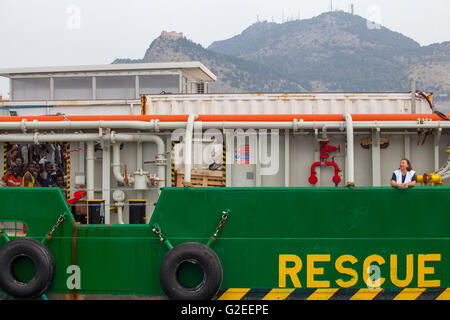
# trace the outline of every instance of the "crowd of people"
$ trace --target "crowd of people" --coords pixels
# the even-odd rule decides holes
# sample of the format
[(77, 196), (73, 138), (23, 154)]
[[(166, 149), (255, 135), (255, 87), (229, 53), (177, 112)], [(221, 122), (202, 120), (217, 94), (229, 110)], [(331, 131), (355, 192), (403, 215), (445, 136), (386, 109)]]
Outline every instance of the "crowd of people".
[(6, 157), (6, 171), (1, 180), (2, 186), (13, 187), (60, 187), (66, 197), (66, 176), (65, 178), (67, 152), (66, 147), (62, 144), (48, 144), (44, 145), (22, 144), (17, 145), (8, 145)]

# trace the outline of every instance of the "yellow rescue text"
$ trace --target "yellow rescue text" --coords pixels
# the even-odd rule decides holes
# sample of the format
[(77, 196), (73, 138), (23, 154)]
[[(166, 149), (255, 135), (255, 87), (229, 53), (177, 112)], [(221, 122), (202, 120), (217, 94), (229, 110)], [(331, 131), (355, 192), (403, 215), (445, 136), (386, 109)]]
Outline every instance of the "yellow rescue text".
[(441, 254), (413, 254), (401, 255), (393, 254), (385, 256), (375, 254), (359, 259), (349, 254), (333, 257), (329, 254), (310, 254), (302, 259), (298, 256), (293, 254), (279, 254), (279, 272), (278, 283), (280, 288), (292, 287), (301, 288), (327, 288), (334, 287), (349, 288), (363, 285), (369, 288), (381, 287), (389, 282), (394, 286), (401, 288), (412, 286), (416, 286), (420, 288), (440, 287), (441, 283), (437, 276), (435, 268), (441, 263)]

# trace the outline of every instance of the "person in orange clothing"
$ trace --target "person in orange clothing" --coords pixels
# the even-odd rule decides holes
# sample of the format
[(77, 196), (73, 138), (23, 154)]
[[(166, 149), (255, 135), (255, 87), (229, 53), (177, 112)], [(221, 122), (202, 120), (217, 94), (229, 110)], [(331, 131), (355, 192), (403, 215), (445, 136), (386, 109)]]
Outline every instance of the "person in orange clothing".
[(22, 178), (19, 174), (20, 169), (16, 166), (12, 166), (11, 169), (11, 174), (6, 174), (2, 177), (3, 181), (5, 181), (8, 187), (21, 187), (22, 185)]

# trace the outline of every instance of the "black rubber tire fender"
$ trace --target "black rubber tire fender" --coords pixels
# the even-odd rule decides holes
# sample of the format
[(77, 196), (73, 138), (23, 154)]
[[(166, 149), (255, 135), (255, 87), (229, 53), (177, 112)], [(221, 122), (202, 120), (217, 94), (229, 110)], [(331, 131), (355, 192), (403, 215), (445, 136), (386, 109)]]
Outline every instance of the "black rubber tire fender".
[[(54, 258), (50, 250), (36, 239), (26, 238), (16, 238), (6, 243), (0, 251), (0, 287), (8, 294), (13, 297), (23, 299), (30, 299), (39, 297), (45, 293), (50, 287), (53, 281), (55, 270), (55, 263)], [(25, 257), (31, 260), (35, 266), (35, 275), (29, 282), (23, 283), (15, 277), (13, 270), (13, 264), (19, 257)]]
[[(223, 275), (222, 265), (216, 253), (210, 248), (203, 244), (192, 242), (178, 245), (168, 251), (164, 257), (160, 267), (160, 281), (163, 290), (170, 299), (177, 300), (210, 300), (216, 296), (222, 283)], [(197, 264), (203, 269), (203, 279), (201, 283), (194, 288), (188, 288), (181, 284), (178, 278), (178, 272), (181, 265), (186, 262)]]

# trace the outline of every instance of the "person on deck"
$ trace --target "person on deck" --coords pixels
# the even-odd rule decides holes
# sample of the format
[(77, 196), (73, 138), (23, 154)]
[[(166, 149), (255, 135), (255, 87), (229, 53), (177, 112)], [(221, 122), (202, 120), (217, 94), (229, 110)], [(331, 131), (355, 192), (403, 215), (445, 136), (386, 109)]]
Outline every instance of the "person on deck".
[(31, 162), (27, 164), (24, 164), (23, 169), (24, 174), (23, 175), (22, 182), (22, 186), (27, 187), (35, 187), (35, 179), (33, 173), (34, 168), (34, 164)]
[(393, 187), (404, 188), (404, 189), (415, 186), (417, 182), (417, 177), (415, 172), (412, 168), (410, 161), (407, 159), (402, 159), (400, 163), (400, 167), (399, 169), (394, 171), (391, 180), (391, 186)]
[(20, 175), (20, 169), (15, 165), (10, 167), (10, 173), (5, 174), (2, 178), (8, 187), (21, 187), (22, 185), (22, 178)]
[(40, 174), (38, 178), (38, 181), (41, 187), (55, 187), (57, 186), (55, 178), (56, 178), (56, 173), (54, 173), (53, 164), (54, 163), (49, 162), (45, 162), (44, 165), (44, 169)]

